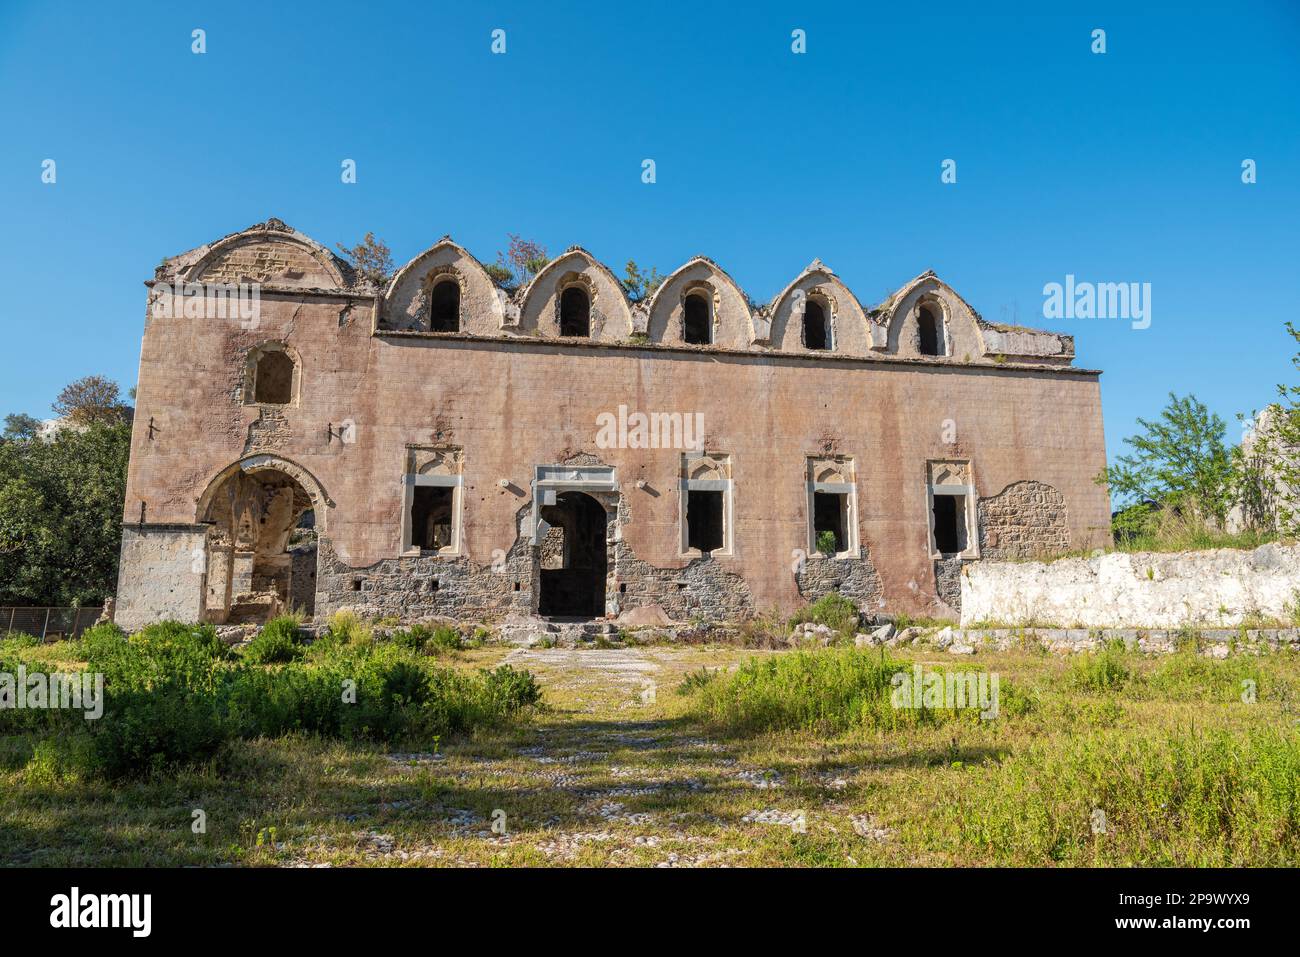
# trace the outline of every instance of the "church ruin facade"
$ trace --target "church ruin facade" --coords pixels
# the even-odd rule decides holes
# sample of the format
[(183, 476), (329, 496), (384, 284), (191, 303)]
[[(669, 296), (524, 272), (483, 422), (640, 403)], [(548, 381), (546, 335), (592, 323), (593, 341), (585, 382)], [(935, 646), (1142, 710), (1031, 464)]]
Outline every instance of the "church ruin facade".
[(720, 266), (704, 256), (688, 260), (642, 301), (631, 301), (612, 271), (580, 247), (556, 256), (521, 289), (503, 289), (470, 253), (446, 237), (405, 265), (384, 289), (375, 288), (319, 243), (272, 219), (163, 262), (150, 282), (124, 522), (117, 620), (130, 629), (164, 617), (222, 623), (260, 621), (289, 608), (322, 617), (345, 607), (373, 617), (620, 616), (638, 609), (673, 620), (735, 619), (840, 592), (871, 614), (956, 615), (962, 565), (981, 558), (1040, 556), (1109, 542), (1109, 497), (1093, 480), (1105, 464), (1098, 372), (1075, 367), (1069, 336), (987, 322), (934, 273), (925, 272), (870, 309), (825, 265), (815, 260), (767, 304), (754, 304)]

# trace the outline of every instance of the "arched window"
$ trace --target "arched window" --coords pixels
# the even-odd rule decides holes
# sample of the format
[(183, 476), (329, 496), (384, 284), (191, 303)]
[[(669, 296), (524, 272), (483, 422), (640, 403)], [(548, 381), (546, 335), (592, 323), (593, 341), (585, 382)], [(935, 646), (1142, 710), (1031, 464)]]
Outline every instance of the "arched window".
[(712, 325), (708, 301), (703, 294), (693, 293), (685, 298), (683, 305), (683, 330), (685, 343), (704, 345), (711, 343)]
[(946, 339), (942, 320), (934, 306), (922, 305), (918, 311), (919, 350), (922, 355), (938, 356), (947, 355)]
[(560, 335), (586, 337), (590, 335), (590, 303), (587, 293), (581, 286), (574, 285), (564, 289), (561, 295), (560, 306)]
[(279, 348), (265, 350), (257, 359), (253, 372), (254, 377), (252, 393), (254, 403), (287, 405), (293, 401), (295, 365), (293, 358), (286, 352)]
[(448, 278), (438, 282), (432, 289), (429, 301), (431, 332), (460, 332), (459, 314), (460, 310), (460, 285), (455, 279)]
[(822, 304), (812, 299), (806, 299), (803, 319), (804, 343), (809, 350), (828, 350), (832, 348), (830, 324), (827, 319), (826, 310)]

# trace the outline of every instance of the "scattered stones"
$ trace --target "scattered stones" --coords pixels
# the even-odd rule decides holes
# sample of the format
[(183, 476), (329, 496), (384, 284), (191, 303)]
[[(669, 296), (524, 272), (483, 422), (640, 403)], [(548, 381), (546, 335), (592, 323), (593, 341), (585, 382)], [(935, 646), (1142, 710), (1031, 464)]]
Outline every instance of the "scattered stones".
[(866, 814), (850, 815), (850, 818), (854, 832), (858, 835), (877, 842), (883, 842), (889, 839), (889, 830), (876, 826), (872, 817)]
[(747, 823), (757, 823), (777, 825), (793, 828), (805, 826), (806, 816), (801, 812), (790, 812), (777, 809), (768, 809), (761, 811), (751, 811), (742, 816), (741, 820)]
[(784, 787), (784, 779), (778, 772), (770, 770), (762, 771), (746, 769), (737, 772), (736, 777), (740, 780), (758, 789), (772, 789)]

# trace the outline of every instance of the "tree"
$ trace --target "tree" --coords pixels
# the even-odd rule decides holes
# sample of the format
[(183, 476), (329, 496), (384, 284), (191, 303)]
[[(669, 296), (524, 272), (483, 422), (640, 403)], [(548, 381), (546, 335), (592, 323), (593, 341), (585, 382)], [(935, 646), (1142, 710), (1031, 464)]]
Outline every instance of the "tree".
[(1192, 509), (1221, 525), (1233, 500), (1233, 475), (1232, 460), (1225, 442), (1225, 423), (1192, 395), (1181, 398), (1170, 392), (1169, 403), (1156, 420), (1137, 419), (1144, 432), (1124, 440), (1134, 451), (1117, 459), (1099, 478), (1124, 500), (1134, 502), (1149, 500), (1177, 509)]
[(367, 280), (380, 289), (384, 288), (392, 277), (395, 271), (389, 247), (374, 236), (373, 232), (367, 232), (361, 242), (350, 248), (337, 243), (337, 248), (351, 261), (358, 275)]
[(643, 272), (634, 260), (629, 259), (625, 267), (625, 275), (621, 282), (631, 301), (638, 302), (653, 296), (666, 278), (653, 267), (647, 272)]
[(40, 419), (21, 413), (12, 413), (5, 416), (3, 436), (6, 439), (27, 440), (35, 437), (42, 423)]
[(525, 240), (516, 234), (509, 234), (509, 244), (506, 253), (499, 252), (497, 261), (492, 272), (497, 281), (508, 287), (518, 288), (527, 284), (549, 261), (549, 256), (544, 246), (532, 240)]
[(52, 404), (52, 409), (56, 415), (79, 425), (121, 423), (129, 418), (130, 407), (119, 401), (120, 391), (118, 385), (105, 377), (97, 375), (89, 375), (81, 378), (64, 387)]
[(115, 591), (131, 430), (128, 424), (120, 422), (92, 422), (81, 430), (62, 430), (49, 442), (0, 442), (0, 604), (39, 605), (97, 604)]

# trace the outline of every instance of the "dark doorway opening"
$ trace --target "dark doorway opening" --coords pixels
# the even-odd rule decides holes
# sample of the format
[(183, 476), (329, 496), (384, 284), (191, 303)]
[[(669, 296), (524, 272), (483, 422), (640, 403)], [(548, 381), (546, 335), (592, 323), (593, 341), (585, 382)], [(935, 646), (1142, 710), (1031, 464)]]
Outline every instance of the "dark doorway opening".
[(933, 498), (934, 539), (936, 548), (941, 554), (948, 555), (959, 554), (966, 549), (965, 510), (965, 497), (961, 495), (946, 495), (935, 494)]
[(722, 491), (700, 490), (689, 490), (687, 505), (688, 547), (695, 549), (706, 555), (724, 546), (723, 504), (723, 495)]
[(693, 294), (686, 297), (684, 304), (684, 339), (687, 344), (711, 344), (711, 325), (708, 303), (702, 295)]
[(580, 286), (570, 286), (562, 291), (560, 305), (560, 335), (565, 336), (589, 337), (590, 333), (590, 302), (586, 292)]
[(847, 515), (847, 495), (839, 493), (814, 492), (814, 542), (819, 552), (826, 553), (824, 536), (828, 533), (834, 536), (833, 553), (844, 552), (847, 547), (846, 525)]
[(604, 507), (589, 495), (579, 492), (564, 492), (557, 495), (555, 504), (540, 507), (541, 518), (550, 526), (563, 529), (563, 545), (557, 568), (541, 568), (538, 613), (547, 616), (572, 617), (599, 617), (605, 615), (605, 597), (607, 566), (606, 515)]
[(804, 318), (804, 339), (806, 347), (813, 350), (829, 350), (831, 347), (829, 326), (824, 309), (820, 303), (810, 300), (806, 300)]
[(430, 297), (431, 332), (459, 332), (460, 287), (457, 281), (449, 279), (435, 284)]
[(411, 515), (412, 546), (425, 550), (436, 550), (452, 545), (452, 521), (453, 489), (449, 487), (425, 486), (416, 486), (413, 491)]

